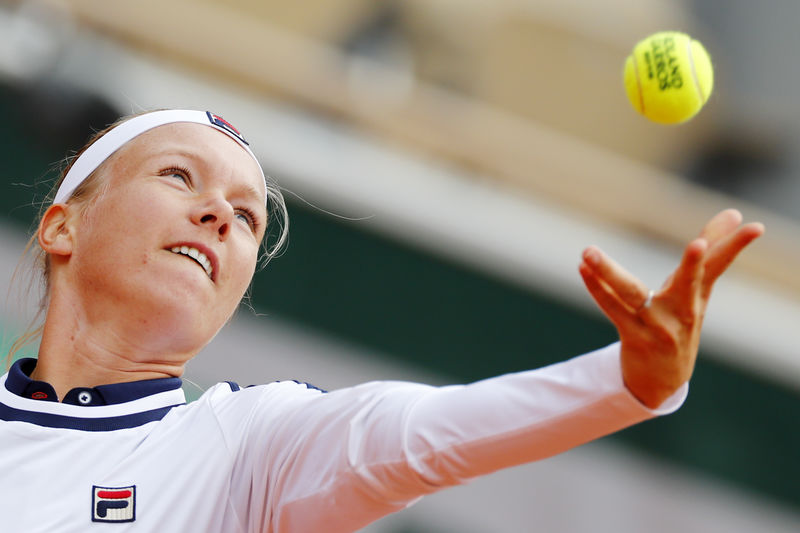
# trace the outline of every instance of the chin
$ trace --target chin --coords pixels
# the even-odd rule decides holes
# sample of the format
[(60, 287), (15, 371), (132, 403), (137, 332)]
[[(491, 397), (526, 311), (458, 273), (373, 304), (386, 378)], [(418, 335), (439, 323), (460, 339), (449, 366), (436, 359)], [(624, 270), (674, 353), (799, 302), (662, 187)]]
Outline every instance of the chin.
[(195, 355), (212, 340), (219, 328), (215, 329), (207, 327), (186, 327), (191, 324), (185, 317), (182, 321), (173, 323), (173, 327), (158, 328), (152, 331), (149, 336), (151, 349), (168, 357), (172, 355), (181, 360), (187, 360)]
[(151, 312), (147, 318), (142, 321), (146, 325), (141, 334), (147, 336), (156, 347), (166, 352), (195, 353), (204, 347), (212, 339), (225, 323), (223, 316), (203, 310), (214, 309), (214, 306), (199, 305), (195, 299), (187, 298), (162, 298), (157, 299), (160, 305), (151, 306)]

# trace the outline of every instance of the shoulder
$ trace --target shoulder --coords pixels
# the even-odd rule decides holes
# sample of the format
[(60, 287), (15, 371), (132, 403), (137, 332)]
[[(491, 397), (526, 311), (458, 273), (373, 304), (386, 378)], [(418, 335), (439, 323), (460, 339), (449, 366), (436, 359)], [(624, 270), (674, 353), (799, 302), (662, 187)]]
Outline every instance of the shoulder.
[(279, 428), (287, 423), (300, 420), (310, 411), (314, 410), (318, 399), (327, 395), (320, 390), (295, 381), (280, 381), (262, 385), (242, 386), (234, 382), (221, 382), (211, 387), (199, 398), (185, 407), (182, 415), (186, 423), (193, 424), (195, 420), (214, 424), (222, 433), (230, 450), (238, 448), (245, 442), (253, 441), (262, 442)]
[[(327, 391), (309, 383), (296, 380), (290, 380), (286, 381), (276, 381), (270, 384), (258, 385), (250, 385), (243, 387), (248, 389), (259, 387), (268, 387), (272, 385), (285, 384), (289, 385), (291, 387), (299, 385), (299, 386), (309, 390), (314, 390), (319, 392), (326, 393)], [(224, 390), (226, 384), (231, 392), (237, 392), (244, 388), (235, 381), (225, 381), (216, 385), (216, 387), (220, 387)]]
[(216, 410), (234, 408), (247, 410), (263, 404), (267, 404), (274, 409), (283, 405), (311, 399), (327, 393), (326, 391), (307, 383), (295, 380), (277, 381), (267, 384), (243, 386), (236, 382), (230, 381), (222, 381), (209, 389), (195, 402), (200, 405), (207, 404)]

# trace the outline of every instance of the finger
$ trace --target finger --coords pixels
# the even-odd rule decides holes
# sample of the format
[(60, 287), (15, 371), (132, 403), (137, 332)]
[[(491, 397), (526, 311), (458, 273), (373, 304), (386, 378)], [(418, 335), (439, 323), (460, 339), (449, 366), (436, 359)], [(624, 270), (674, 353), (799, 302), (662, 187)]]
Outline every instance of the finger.
[(633, 320), (631, 312), (627, 306), (617, 298), (613, 291), (598, 278), (597, 273), (588, 263), (584, 262), (579, 267), (579, 272), (588, 291), (595, 301), (598, 306), (618, 329), (624, 327)]
[(684, 251), (681, 261), (673, 276), (671, 285), (667, 289), (666, 294), (671, 301), (679, 317), (685, 321), (694, 319), (698, 312), (697, 308), (699, 291), (704, 275), (704, 260), (709, 243), (703, 238), (698, 238), (688, 244)]
[(592, 246), (585, 250), (583, 256), (584, 261), (590, 266), (596, 277), (600, 279), (616, 296), (632, 310), (639, 310), (646, 300), (649, 291), (647, 287), (637, 278), (597, 248)]
[(705, 297), (709, 294), (714, 283), (727, 269), (743, 249), (764, 233), (765, 229), (761, 223), (750, 223), (740, 227), (732, 234), (717, 244), (710, 252), (706, 263), (704, 285), (703, 289)]
[(718, 213), (708, 221), (702, 230), (699, 237), (705, 239), (712, 246), (718, 241), (724, 238), (737, 229), (742, 221), (742, 215), (737, 209), (727, 209)]

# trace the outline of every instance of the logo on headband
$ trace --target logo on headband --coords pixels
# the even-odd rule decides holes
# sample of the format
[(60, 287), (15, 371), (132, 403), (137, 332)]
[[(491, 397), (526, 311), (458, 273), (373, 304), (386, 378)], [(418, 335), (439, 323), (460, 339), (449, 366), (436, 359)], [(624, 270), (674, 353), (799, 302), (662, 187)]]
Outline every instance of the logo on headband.
[(234, 136), (239, 140), (245, 145), (249, 145), (240, 132), (232, 125), (227, 121), (218, 115), (212, 113), (207, 111), (207, 115), (211, 124), (223, 129)]

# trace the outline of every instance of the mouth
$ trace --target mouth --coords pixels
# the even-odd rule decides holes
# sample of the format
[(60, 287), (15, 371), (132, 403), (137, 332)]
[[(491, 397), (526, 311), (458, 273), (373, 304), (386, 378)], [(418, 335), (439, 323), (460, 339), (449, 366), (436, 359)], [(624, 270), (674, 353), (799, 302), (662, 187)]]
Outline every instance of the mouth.
[(185, 256), (193, 260), (201, 267), (212, 282), (216, 281), (218, 268), (216, 256), (212, 252), (201, 245), (193, 243), (175, 245), (165, 249), (175, 254)]

